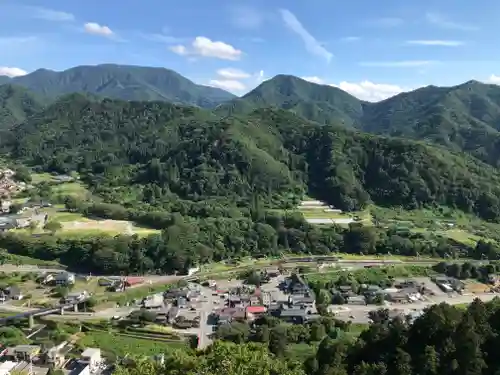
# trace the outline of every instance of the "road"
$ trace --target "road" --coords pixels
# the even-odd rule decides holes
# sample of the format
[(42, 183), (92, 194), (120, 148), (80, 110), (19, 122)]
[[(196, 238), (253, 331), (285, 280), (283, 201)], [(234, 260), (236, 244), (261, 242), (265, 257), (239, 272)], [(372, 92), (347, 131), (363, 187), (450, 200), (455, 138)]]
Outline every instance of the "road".
[(427, 307), (444, 302), (451, 305), (454, 305), (470, 303), (477, 298), (485, 302), (490, 301), (496, 297), (499, 297), (499, 294), (487, 293), (480, 293), (482, 294), (466, 295), (458, 295), (453, 297), (443, 296), (436, 296), (426, 301), (421, 301), (409, 304), (398, 304), (392, 303), (385, 306), (377, 306), (373, 305), (359, 306), (352, 305), (334, 306), (343, 309), (335, 312), (336, 319), (344, 320), (349, 320), (355, 323), (369, 323), (368, 313), (383, 308), (387, 308), (391, 310), (419, 311), (424, 309)]

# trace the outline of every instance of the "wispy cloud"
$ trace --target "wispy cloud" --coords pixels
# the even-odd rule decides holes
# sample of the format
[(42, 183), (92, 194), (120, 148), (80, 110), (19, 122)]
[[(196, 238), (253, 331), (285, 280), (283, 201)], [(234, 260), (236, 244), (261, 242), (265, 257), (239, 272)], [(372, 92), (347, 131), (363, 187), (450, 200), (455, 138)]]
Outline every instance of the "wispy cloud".
[(382, 18), (381, 18), (370, 20), (367, 23), (369, 26), (389, 28), (396, 27), (403, 25), (404, 21), (403, 19), (395, 17), (384, 17)]
[(390, 61), (368, 62), (360, 62), (359, 65), (366, 67), (374, 67), (395, 68), (406, 68), (419, 67), (431, 65), (438, 63), (437, 61), (429, 60), (407, 60), (403, 61)]
[(316, 55), (323, 58), (329, 63), (334, 55), (326, 49), (321, 43), (317, 41), (315, 37), (310, 34), (296, 17), (293, 13), (285, 9), (281, 9), (280, 12), (283, 20), (285, 24), (290, 30), (296, 34), (301, 38), (305, 45), (307, 50), (312, 54)]
[(452, 47), (456, 47), (461, 46), (465, 44), (463, 41), (451, 40), (411, 40), (406, 42), (406, 43), (411, 45), (432, 46), (439, 46)]
[(442, 15), (438, 13), (428, 12), (426, 15), (426, 21), (431, 24), (444, 29), (450, 29), (466, 31), (474, 31), (478, 29), (476, 26), (467, 24), (458, 23), (449, 19)]
[(76, 20), (73, 14), (67, 12), (50, 9), (48, 8), (31, 6), (27, 6), (25, 9), (27, 10), (32, 18), (42, 19), (44, 20), (56, 22), (70, 22)]

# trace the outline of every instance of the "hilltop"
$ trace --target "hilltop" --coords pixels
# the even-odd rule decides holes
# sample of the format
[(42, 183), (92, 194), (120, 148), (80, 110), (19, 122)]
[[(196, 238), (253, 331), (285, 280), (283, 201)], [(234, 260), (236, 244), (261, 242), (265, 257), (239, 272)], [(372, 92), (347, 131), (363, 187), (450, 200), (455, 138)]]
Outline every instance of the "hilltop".
[(79, 66), (60, 72), (44, 69), (40, 69), (24, 76), (12, 78), (0, 77), (0, 83), (12, 83), (28, 89), (34, 92), (53, 99), (66, 94), (77, 93), (86, 93), (105, 97), (141, 101), (166, 101), (178, 104), (185, 104), (208, 108), (214, 107), (220, 103), (234, 98), (234, 95), (220, 89), (196, 84), (172, 70), (161, 68), (108, 64), (91, 66)]

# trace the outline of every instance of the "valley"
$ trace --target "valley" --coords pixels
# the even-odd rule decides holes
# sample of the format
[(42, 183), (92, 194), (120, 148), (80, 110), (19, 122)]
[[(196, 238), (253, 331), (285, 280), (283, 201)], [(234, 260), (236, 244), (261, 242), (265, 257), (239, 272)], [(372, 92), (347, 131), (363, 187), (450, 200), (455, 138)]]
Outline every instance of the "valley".
[[(417, 367), (417, 374), (463, 374), (421, 368), (416, 358), (433, 358), (432, 350), (445, 353), (440, 358), (471, 352), (467, 344), (496, 329), (500, 267), (500, 171), (497, 164), (499, 87), (472, 81), (453, 87), (427, 87), (374, 103), (363, 102), (335, 87), (314, 84), (293, 76), (277, 75), (240, 98), (221, 90), (196, 84), (170, 70), (109, 64), (77, 67), (60, 72), (39, 70), (0, 84), (0, 241), (1, 339), (11, 346), (31, 344), (44, 349), (63, 343), (74, 358), (93, 348), (125, 375), (157, 375), (149, 360), (128, 355), (150, 357), (162, 352), (175, 373), (187, 363), (222, 363), (224, 358), (261, 358), (272, 374), (315, 375), (410, 375), (394, 363)], [(438, 345), (448, 337), (454, 337), (450, 351)], [(197, 364), (182, 373), (201, 373)], [(381, 350), (392, 355), (388, 361), (380, 356)], [(139, 366), (123, 364), (124, 357)]]

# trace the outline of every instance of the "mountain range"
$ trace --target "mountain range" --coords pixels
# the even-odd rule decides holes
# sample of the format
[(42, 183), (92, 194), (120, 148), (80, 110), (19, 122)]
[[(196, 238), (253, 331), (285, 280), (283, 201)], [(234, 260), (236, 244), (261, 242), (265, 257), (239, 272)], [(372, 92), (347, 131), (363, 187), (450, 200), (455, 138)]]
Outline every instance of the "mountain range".
[(8, 83), (20, 86), (41, 95), (51, 98), (56, 98), (62, 95), (78, 92), (119, 99), (141, 101), (166, 101), (178, 104), (183, 104), (197, 106), (205, 108), (211, 108), (222, 102), (234, 99), (235, 95), (221, 89), (197, 84), (170, 69), (109, 64), (103, 64), (94, 66), (78, 66), (61, 72), (57, 72), (45, 69), (39, 69), (29, 74), (23, 76), (12, 78), (0, 76), (0, 84)]
[(336, 87), (312, 83), (291, 75), (279, 75), (263, 83), (240, 98), (220, 89), (198, 85), (175, 72), (167, 69), (106, 64), (94, 66), (80, 66), (61, 72), (40, 69), (25, 76), (13, 78), (0, 77), (0, 81), (9, 84), (0, 86), (0, 116), (5, 119), (0, 121), (0, 127), (5, 128), (23, 121), (27, 116), (63, 95), (75, 92), (91, 94), (96, 97), (107, 97), (125, 100), (152, 101), (164, 101), (210, 109), (220, 116), (248, 114), (259, 108), (273, 107), (288, 110), (308, 120), (325, 125), (341, 125), (347, 128), (382, 135), (396, 136), (435, 143), (456, 151), (464, 151), (494, 166), (500, 166), (500, 86), (471, 81), (452, 87), (428, 86), (375, 103), (360, 100)]

